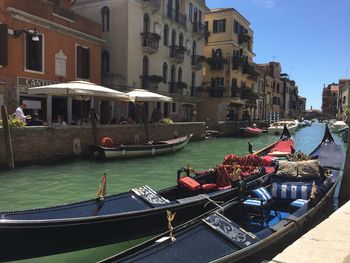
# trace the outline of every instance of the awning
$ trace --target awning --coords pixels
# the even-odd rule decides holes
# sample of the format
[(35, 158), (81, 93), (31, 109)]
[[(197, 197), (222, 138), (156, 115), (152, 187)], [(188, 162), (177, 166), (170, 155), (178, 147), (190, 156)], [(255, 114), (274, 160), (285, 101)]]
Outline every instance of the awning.
[(110, 100), (131, 101), (128, 95), (122, 92), (101, 86), (90, 82), (82, 81), (72, 81), (70, 82), (62, 83), (44, 86), (31, 88), (28, 89), (28, 94), (40, 94), (60, 96), (68, 96), (75, 97), (78, 99), (84, 97), (93, 97), (98, 98), (104, 100)]
[(135, 90), (126, 93), (129, 97), (131, 101), (136, 102), (171, 102), (172, 100), (172, 98), (156, 93), (152, 92), (142, 89), (133, 89)]

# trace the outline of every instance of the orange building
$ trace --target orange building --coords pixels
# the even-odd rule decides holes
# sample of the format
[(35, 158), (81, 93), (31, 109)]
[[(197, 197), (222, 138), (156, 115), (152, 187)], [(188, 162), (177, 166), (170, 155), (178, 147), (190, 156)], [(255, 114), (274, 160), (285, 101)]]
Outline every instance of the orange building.
[(101, 38), (101, 29), (99, 24), (76, 14), (71, 9), (71, 0), (1, 0), (0, 5), (0, 104), (7, 105), (9, 113), (13, 112), (21, 100), (25, 100), (28, 105), (27, 114), (37, 111), (42, 119), (50, 121), (61, 113), (69, 122), (73, 116), (82, 118), (82, 108), (90, 106), (89, 102), (80, 102), (70, 97), (44, 96), (33, 96), (28, 94), (28, 88), (43, 85), (74, 80), (85, 80), (100, 84), (101, 78), (101, 46), (103, 42)]

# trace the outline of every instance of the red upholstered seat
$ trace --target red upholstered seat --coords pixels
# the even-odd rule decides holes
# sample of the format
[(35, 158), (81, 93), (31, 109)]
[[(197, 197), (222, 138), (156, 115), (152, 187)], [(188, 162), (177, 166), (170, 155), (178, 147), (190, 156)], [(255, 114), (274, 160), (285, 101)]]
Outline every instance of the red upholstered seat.
[(281, 141), (277, 142), (277, 144), (273, 147), (268, 155), (277, 156), (284, 156), (290, 154), (292, 150), (293, 147), (294, 149), (294, 142), (290, 140), (288, 141)]
[(188, 176), (187, 176), (180, 178), (178, 181), (179, 184), (181, 184), (187, 188), (189, 188), (191, 190), (196, 190), (201, 188), (201, 185), (195, 180)]
[(267, 174), (273, 173), (275, 171), (275, 167), (271, 166), (264, 166), (265, 170)]
[(209, 184), (204, 184), (203, 183), (202, 188), (204, 191), (208, 191), (212, 190), (217, 189), (218, 185), (217, 187), (217, 184), (213, 183), (207, 183)]

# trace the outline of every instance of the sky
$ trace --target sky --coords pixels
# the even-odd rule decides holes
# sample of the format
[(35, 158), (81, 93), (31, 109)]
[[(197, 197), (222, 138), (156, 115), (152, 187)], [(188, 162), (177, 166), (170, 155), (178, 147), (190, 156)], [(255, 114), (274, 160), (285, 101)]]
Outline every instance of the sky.
[(206, 4), (210, 8), (233, 7), (251, 23), (251, 28), (254, 32), (254, 42), (253, 51), (256, 55), (254, 59), (254, 63), (266, 63), (272, 61), (281, 62), (282, 72), (289, 74), (290, 79), (295, 80), (299, 88), (299, 95), (307, 98), (307, 109), (321, 109), (322, 99), (322, 90), (324, 86), (333, 83), (338, 83), (340, 78), (350, 78), (350, 0), (206, 0)]

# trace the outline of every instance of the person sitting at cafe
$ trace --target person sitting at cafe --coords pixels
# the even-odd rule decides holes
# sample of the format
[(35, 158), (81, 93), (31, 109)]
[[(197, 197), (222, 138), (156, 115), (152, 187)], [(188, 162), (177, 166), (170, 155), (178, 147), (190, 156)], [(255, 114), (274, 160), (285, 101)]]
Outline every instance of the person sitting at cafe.
[(54, 124), (56, 126), (67, 126), (67, 122), (65, 122), (63, 115), (58, 115), (56, 120)]
[(42, 120), (39, 118), (39, 114), (37, 113), (33, 113), (30, 120), (28, 121), (26, 125), (29, 126), (41, 126), (46, 125), (46, 122)]

